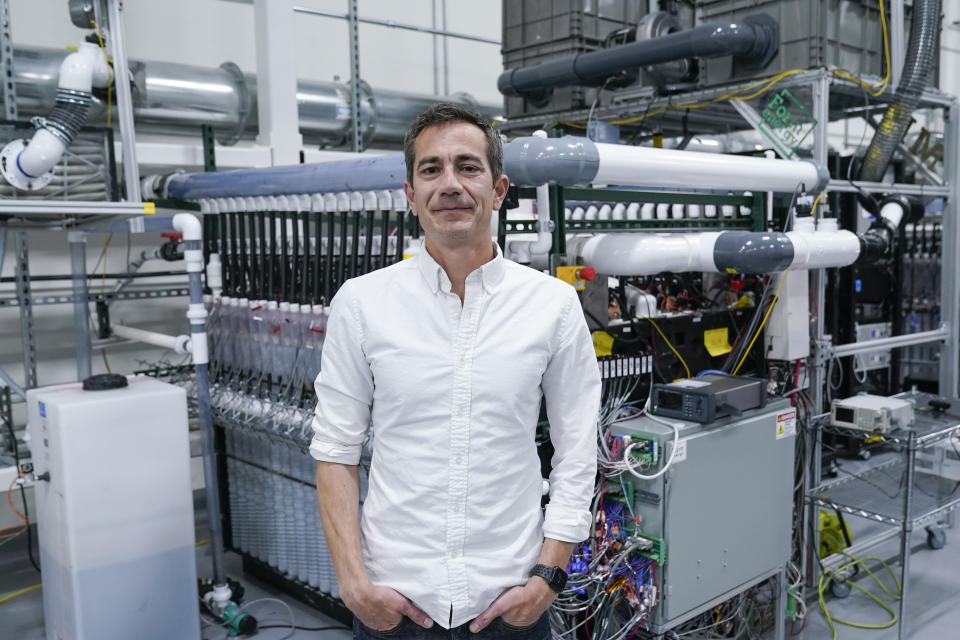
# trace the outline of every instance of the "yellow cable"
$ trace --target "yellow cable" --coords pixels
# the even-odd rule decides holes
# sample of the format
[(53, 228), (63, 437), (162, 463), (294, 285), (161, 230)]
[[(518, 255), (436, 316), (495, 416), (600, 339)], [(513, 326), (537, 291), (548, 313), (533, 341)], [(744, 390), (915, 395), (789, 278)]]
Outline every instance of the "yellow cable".
[(17, 597), (38, 589), (42, 586), (42, 583), (39, 583), (32, 586), (12, 593), (0, 598), (0, 603), (3, 603)]
[[(109, 62), (100, 29), (95, 20), (91, 19), (90, 21), (94, 27), (99, 43), (99, 45), (104, 56), (104, 60), (108, 70), (108, 76), (110, 73), (110, 69)], [(107, 101), (106, 124), (109, 128), (111, 125), (111, 120), (112, 87), (112, 83), (108, 79), (107, 94)]]
[(778, 299), (790, 270), (786, 270), (783, 274), (782, 278), (771, 304), (764, 316), (762, 321), (738, 364), (731, 374), (736, 375), (745, 361), (758, 337), (762, 332), (764, 326)]
[[(901, 596), (901, 586), (895, 574), (886, 562), (876, 557), (857, 558), (846, 552), (841, 552), (853, 561), (840, 566), (836, 571), (830, 571), (821, 575), (818, 585), (818, 599), (819, 605), (831, 630), (833, 640), (837, 640), (837, 631), (835, 623), (856, 628), (874, 630), (890, 628), (898, 622), (898, 614), (877, 596), (856, 583), (848, 581), (847, 584), (863, 593), (883, 608), (892, 618), (883, 624), (869, 624), (854, 622), (834, 617), (828, 610), (824, 596), (825, 592), (831, 581), (838, 577), (836, 572), (844, 570), (859, 565), (880, 588), (885, 593), (893, 600), (899, 600)], [(897, 594), (892, 592), (864, 563), (867, 561), (875, 561), (884, 567), (890, 575), (896, 587)]]
[(648, 317), (647, 319), (660, 335), (680, 362), (685, 370), (687, 377), (688, 378), (692, 377), (690, 370), (682, 357), (653, 319)]
[(824, 191), (819, 194), (814, 201), (811, 211), (811, 216), (814, 216), (818, 205), (821, 199), (825, 195), (826, 191)]

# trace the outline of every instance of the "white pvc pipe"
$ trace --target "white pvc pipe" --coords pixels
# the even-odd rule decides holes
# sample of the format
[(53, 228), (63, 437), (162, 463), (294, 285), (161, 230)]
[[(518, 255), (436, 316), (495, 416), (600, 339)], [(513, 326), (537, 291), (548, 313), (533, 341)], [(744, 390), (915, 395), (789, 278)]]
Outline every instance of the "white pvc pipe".
[(791, 231), (786, 233), (794, 247), (794, 257), (789, 269), (812, 269), (841, 267), (851, 265), (858, 258), (860, 251), (860, 242), (857, 236), (852, 232), (843, 230), (819, 230), (815, 232)]
[(776, 160), (750, 157), (601, 143), (595, 143), (599, 154), (599, 167), (593, 183), (598, 184), (677, 188), (686, 190), (725, 188), (729, 189), (792, 192), (802, 183), (808, 191), (815, 190), (822, 178), (814, 164), (806, 161)]
[(595, 268), (597, 272), (609, 275), (648, 275), (664, 272), (717, 271), (713, 259), (713, 247), (720, 232), (707, 232), (698, 234), (641, 233), (605, 234), (595, 236), (586, 241), (580, 252), (585, 264)]
[(898, 228), (904, 215), (904, 210), (902, 205), (898, 202), (889, 202), (880, 208), (880, 217), (892, 224), (893, 228)]
[[(93, 87), (105, 87), (109, 84), (111, 76), (102, 50), (96, 45), (84, 41), (77, 51), (68, 55), (61, 64), (58, 87), (62, 89), (90, 92)], [(58, 163), (66, 148), (62, 140), (45, 129), (38, 129), (26, 147), (19, 155), (17, 161), (17, 169), (28, 178), (36, 178), (48, 172)]]
[(141, 342), (176, 351), (177, 354), (184, 355), (190, 353), (191, 340), (188, 335), (171, 336), (164, 334), (135, 328), (122, 325), (113, 325), (111, 328), (114, 335), (131, 340)]
[[(722, 272), (715, 262), (714, 248), (721, 231), (700, 233), (680, 234), (628, 233), (595, 235), (581, 244), (568, 238), (568, 253), (581, 256), (585, 264), (606, 275), (651, 275), (663, 272)], [(847, 266), (856, 261), (860, 252), (860, 240), (852, 232), (834, 229), (814, 231), (793, 231), (786, 234), (794, 248), (794, 256), (788, 269), (801, 270)]]
[[(549, 189), (549, 184), (544, 184), (536, 187), (536, 200), (538, 227), (538, 235), (537, 240), (530, 245), (529, 250), (531, 254), (541, 254), (548, 253), (552, 247), (552, 235), (549, 229), (550, 212)], [(536, 130), (533, 135), (542, 138), (547, 138), (547, 133), (542, 130)]]

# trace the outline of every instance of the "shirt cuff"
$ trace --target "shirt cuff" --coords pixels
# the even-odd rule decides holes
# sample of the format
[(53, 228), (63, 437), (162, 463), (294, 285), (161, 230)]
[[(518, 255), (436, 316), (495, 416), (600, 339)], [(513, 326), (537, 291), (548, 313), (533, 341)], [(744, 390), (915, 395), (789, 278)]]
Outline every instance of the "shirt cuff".
[(361, 457), (362, 448), (362, 444), (354, 445), (348, 445), (327, 440), (315, 435), (312, 440), (309, 449), (311, 455), (315, 460), (350, 465), (358, 465)]
[(572, 509), (548, 503), (545, 510), (545, 517), (543, 527), (543, 536), (563, 542), (578, 543), (588, 538), (592, 521), (591, 511)]

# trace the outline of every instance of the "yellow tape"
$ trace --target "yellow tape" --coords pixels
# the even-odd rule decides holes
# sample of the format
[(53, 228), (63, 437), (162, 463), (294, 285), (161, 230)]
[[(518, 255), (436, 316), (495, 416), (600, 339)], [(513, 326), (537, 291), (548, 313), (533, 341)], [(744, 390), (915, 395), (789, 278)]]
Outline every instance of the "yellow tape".
[(144, 215), (154, 215), (156, 212), (156, 204), (153, 202), (144, 202), (143, 205)]

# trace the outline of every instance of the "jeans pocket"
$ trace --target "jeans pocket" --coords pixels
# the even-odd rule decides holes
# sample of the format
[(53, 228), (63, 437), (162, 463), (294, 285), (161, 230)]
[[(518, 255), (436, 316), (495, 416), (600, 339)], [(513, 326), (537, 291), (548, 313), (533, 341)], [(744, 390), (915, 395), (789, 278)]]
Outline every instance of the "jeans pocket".
[(497, 618), (497, 619), (505, 630), (520, 634), (525, 634), (534, 631), (538, 626), (541, 619), (538, 619), (531, 624), (523, 626), (519, 626), (513, 625), (507, 622), (501, 617)]
[[(366, 637), (383, 638), (392, 637), (399, 634), (407, 618), (405, 617), (401, 618), (400, 622), (392, 628), (382, 631), (371, 628), (361, 622), (355, 617), (354, 619), (358, 626), (354, 629), (355, 633), (353, 637), (358, 638)], [(359, 636), (356, 632), (358, 627), (361, 633)]]

